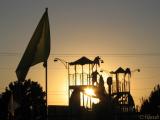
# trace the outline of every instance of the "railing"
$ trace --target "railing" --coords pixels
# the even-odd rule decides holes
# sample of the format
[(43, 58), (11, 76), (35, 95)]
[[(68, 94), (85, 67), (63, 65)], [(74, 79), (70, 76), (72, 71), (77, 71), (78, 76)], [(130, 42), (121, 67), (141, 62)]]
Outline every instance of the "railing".
[(90, 80), (89, 78), (89, 74), (83, 73), (84, 74), (80, 73), (75, 73), (77, 74), (69, 74), (70, 85), (69, 86), (83, 85), (89, 85), (90, 83), (89, 79)]

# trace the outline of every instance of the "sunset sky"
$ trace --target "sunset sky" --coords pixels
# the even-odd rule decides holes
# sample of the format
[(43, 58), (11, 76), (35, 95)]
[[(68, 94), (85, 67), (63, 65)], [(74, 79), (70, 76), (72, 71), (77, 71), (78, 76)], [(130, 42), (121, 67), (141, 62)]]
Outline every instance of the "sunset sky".
[[(140, 104), (140, 97), (147, 97), (156, 84), (160, 83), (160, 8), (160, 0), (1, 0), (0, 3), (0, 74), (1, 79), (0, 82), (0, 93), (3, 92), (10, 82), (17, 80), (15, 71), (35, 29), (46, 7), (48, 7), (51, 35), (51, 53), (49, 58), (48, 77), (48, 104), (67, 105), (67, 71), (62, 63), (54, 63), (54, 58), (57, 57), (65, 60), (69, 62), (74, 61), (83, 56), (93, 59), (97, 56), (99, 56), (104, 60), (104, 64), (101, 65), (102, 69), (109, 71), (115, 70), (120, 66), (124, 68), (129, 67), (133, 70), (138, 68), (142, 71), (133, 73), (131, 81), (131, 94), (132, 94), (136, 104)], [(45, 72), (42, 64), (38, 64), (37, 66), (31, 67), (27, 77), (35, 81), (38, 81), (45, 90)]]

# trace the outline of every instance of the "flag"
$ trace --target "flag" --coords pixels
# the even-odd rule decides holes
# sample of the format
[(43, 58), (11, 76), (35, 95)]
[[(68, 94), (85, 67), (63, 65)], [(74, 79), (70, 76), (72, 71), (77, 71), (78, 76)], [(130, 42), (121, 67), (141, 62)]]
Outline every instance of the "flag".
[(13, 97), (13, 93), (11, 93), (10, 100), (8, 106), (8, 110), (11, 115), (14, 116), (14, 113), (16, 109), (20, 106), (14, 99)]
[(48, 10), (46, 7), (46, 10), (43, 15), (36, 29), (35, 30), (33, 35), (27, 47), (19, 64), (16, 70), (16, 73), (18, 80), (25, 80), (25, 78), (28, 72), (30, 67), (44, 61), (45, 65), (49, 56), (50, 50), (50, 31), (48, 15)]

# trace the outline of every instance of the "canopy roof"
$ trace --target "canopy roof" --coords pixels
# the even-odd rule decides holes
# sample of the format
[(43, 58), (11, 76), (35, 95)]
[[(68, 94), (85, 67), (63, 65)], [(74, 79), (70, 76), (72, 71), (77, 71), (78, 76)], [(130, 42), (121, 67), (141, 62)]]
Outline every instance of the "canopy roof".
[(109, 72), (112, 74), (125, 73), (126, 73), (124, 69), (121, 67), (120, 67), (115, 71)]
[(93, 61), (84, 56), (79, 59), (73, 62), (68, 63), (71, 65), (82, 65), (89, 64), (93, 64)]

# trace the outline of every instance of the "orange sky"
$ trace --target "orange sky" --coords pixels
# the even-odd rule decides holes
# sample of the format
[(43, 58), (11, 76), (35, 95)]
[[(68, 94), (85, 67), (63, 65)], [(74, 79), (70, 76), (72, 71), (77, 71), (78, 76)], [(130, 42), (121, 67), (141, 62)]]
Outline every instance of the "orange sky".
[[(160, 63), (160, 47), (159, 49), (160, 41), (160, 33), (159, 35), (160, 27), (160, 2), (155, 0), (150, 1), (148, 0), (137, 0), (131, 1), (123, 0), (119, 1), (89, 0), (81, 0), (77, 1), (73, 0), (52, 0), (54, 1), (46, 0), (23, 1), (15, 0), (18, 2), (6, 0), (0, 3), (0, 16), (1, 14), (0, 31), (1, 34), (0, 39), (0, 77), (1, 75), (0, 89), (1, 93), (9, 83), (16, 80), (15, 70), (32, 35), (47, 5), (49, 14), (51, 33), (51, 54), (49, 58), (48, 88), (49, 100), (49, 104), (67, 104), (67, 72), (61, 63), (54, 63), (53, 60), (56, 56), (67, 61), (73, 61), (85, 55), (91, 59), (98, 55), (106, 62), (102, 66), (103, 69), (109, 70), (114, 70), (121, 66), (125, 68), (129, 67), (132, 69), (141, 68), (141, 73), (134, 73), (131, 80), (131, 92), (136, 103), (139, 104), (141, 96), (145, 96), (147, 97), (155, 85), (159, 83), (160, 79), (159, 75)], [(43, 87), (45, 82), (44, 80), (45, 76), (42, 63), (31, 68), (27, 77), (40, 82)]]

